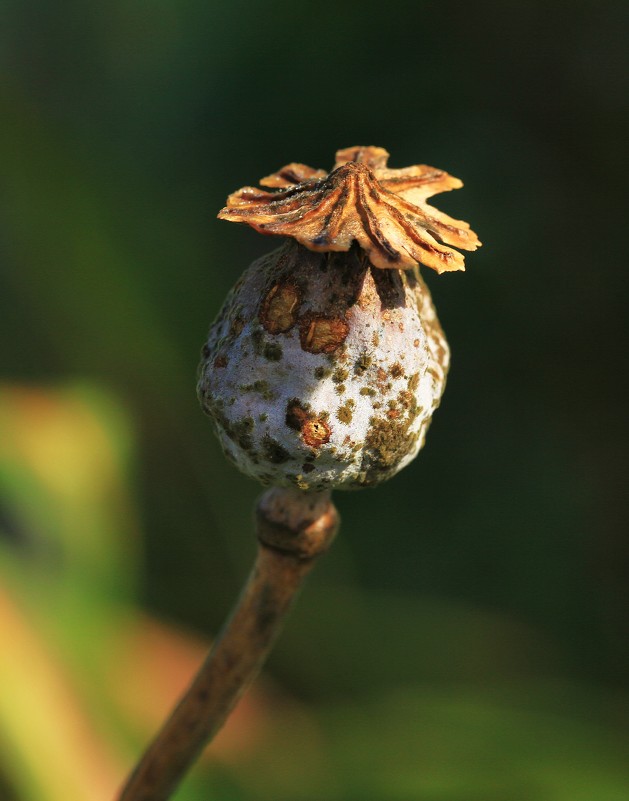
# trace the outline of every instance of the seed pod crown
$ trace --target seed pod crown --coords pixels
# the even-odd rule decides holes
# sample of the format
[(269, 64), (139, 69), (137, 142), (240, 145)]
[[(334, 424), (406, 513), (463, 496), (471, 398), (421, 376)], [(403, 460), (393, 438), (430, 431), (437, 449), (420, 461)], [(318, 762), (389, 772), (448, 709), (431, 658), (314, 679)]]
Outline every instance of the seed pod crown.
[(335, 168), (329, 173), (293, 162), (259, 183), (279, 189), (273, 193), (246, 186), (229, 196), (226, 207), (218, 214), (221, 219), (247, 223), (261, 233), (290, 236), (312, 251), (347, 251), (356, 241), (373, 265), (379, 268), (407, 269), (423, 264), (439, 272), (465, 269), (463, 256), (448, 245), (474, 251), (481, 243), (466, 222), (455, 220), (425, 202), (435, 194), (462, 187), (462, 182), (443, 171), (422, 164), (398, 170), (386, 168), (389, 154), (380, 147), (355, 147), (337, 151)]

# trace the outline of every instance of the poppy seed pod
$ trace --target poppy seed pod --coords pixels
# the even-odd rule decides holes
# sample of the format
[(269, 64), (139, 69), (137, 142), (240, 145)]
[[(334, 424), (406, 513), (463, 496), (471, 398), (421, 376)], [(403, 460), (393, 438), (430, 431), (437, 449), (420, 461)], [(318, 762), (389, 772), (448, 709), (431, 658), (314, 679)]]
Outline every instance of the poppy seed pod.
[(422, 165), (394, 171), (386, 167), (388, 154), (380, 148), (360, 147), (339, 151), (331, 174), (293, 163), (260, 182), (276, 190), (269, 192), (247, 187), (232, 195), (218, 217), (247, 223), (262, 233), (288, 236), (288, 240), (278, 249), (254, 262), (235, 285), (211, 329), (203, 353), (198, 390), (202, 406), (213, 420), (224, 452), (242, 471), (267, 485), (292, 486), (305, 490), (351, 489), (376, 485), (409, 463), (423, 445), (426, 430), (443, 392), (449, 364), (449, 349), (418, 267), (421, 262), (439, 272), (464, 269), (463, 258), (451, 245), (473, 251), (480, 243), (467, 224), (450, 218), (425, 203), (432, 194), (461, 186), (460, 181), (439, 170)]

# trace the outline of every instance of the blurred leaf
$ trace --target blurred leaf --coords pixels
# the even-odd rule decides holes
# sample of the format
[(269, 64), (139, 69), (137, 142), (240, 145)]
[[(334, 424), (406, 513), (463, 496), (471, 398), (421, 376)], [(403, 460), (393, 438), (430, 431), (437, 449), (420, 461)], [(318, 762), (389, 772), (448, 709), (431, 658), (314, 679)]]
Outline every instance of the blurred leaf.
[[(368, 799), (431, 799), (447, 801), (506, 801), (511, 799), (561, 801), (621, 801), (629, 794), (628, 738), (603, 719), (592, 719), (588, 703), (589, 688), (581, 687), (571, 696), (572, 708), (553, 709), (552, 699), (534, 686), (522, 685), (502, 693), (470, 691), (455, 685), (447, 688), (424, 687), (397, 691), (353, 710), (339, 708), (329, 716), (327, 729), (335, 751), (335, 761), (351, 790), (349, 797)], [(565, 697), (565, 687), (555, 688)]]
[(138, 546), (137, 521), (127, 484), (130, 449), (129, 424), (122, 409), (107, 392), (90, 384), (76, 384), (57, 389), (30, 388), (5, 385), (0, 387), (0, 497), (5, 518), (22, 533), (17, 542), (9, 533), (0, 539), (0, 569), (4, 563), (14, 576), (29, 580), (28, 591), (43, 601), (56, 604), (56, 613), (74, 618), (96, 614), (98, 605), (128, 598), (133, 588)]
[(118, 604), (132, 596), (137, 560), (137, 523), (127, 484), (130, 453), (130, 431), (124, 412), (109, 393), (86, 383), (50, 389), (4, 385), (0, 387), (0, 569), (3, 585), (0, 660), (0, 724), (6, 759), (2, 761), (26, 799), (99, 799), (111, 795), (123, 771), (111, 755), (119, 750), (114, 744), (111, 713), (97, 680), (107, 634), (116, 621)]
[(0, 593), (0, 627), (3, 643), (0, 649), (0, 753), (4, 770), (24, 799), (42, 801), (100, 801), (111, 797), (120, 779), (122, 765), (114, 758), (113, 749), (98, 732), (90, 718), (89, 712), (81, 702), (65, 669), (33, 627), (32, 623), (3, 589)]
[(325, 584), (310, 587), (291, 617), (287, 630), (271, 658), (271, 668), (282, 676), (290, 670), (290, 681), (304, 693), (315, 698), (359, 695), (402, 682), (432, 681), (475, 682), (483, 684), (499, 679), (561, 675), (564, 661), (555, 644), (542, 632), (509, 615), (490, 609), (438, 598), (418, 598), (407, 595), (364, 593), (352, 588)]
[(626, 760), (629, 738), (609, 720), (616, 698), (607, 697), (607, 716), (602, 713), (606, 704), (600, 702), (594, 713), (590, 688), (518, 684), (503, 690), (481, 691), (454, 684), (407, 686), (382, 695), (319, 710), (324, 752), (293, 738), (289, 729), (276, 733), (256, 755), (242, 764), (239, 773), (253, 801), (272, 798), (276, 801), (492, 801), (625, 801), (629, 792), (629, 767)]

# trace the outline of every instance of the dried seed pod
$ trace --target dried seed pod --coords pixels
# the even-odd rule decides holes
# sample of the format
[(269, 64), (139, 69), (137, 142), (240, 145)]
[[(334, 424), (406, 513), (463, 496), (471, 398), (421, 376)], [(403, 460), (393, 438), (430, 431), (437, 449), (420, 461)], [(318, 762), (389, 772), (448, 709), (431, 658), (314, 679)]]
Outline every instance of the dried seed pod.
[(379, 148), (350, 148), (337, 152), (337, 165), (330, 175), (294, 162), (262, 182), (279, 190), (272, 193), (247, 187), (231, 196), (219, 217), (248, 223), (261, 232), (291, 237), (281, 248), (253, 263), (231, 292), (209, 334), (200, 371), (199, 394), (204, 409), (212, 418), (225, 453), (242, 471), (266, 484), (298, 487), (305, 490), (349, 489), (378, 484), (406, 465), (421, 448), (430, 419), (441, 398), (449, 364), (449, 349), (417, 266), (420, 262), (439, 270), (463, 269), (463, 257), (447, 245), (473, 249), (480, 244), (467, 224), (452, 220), (424, 202), (433, 193), (460, 186), (460, 182), (441, 171), (422, 166), (399, 170), (386, 169), (387, 152)]

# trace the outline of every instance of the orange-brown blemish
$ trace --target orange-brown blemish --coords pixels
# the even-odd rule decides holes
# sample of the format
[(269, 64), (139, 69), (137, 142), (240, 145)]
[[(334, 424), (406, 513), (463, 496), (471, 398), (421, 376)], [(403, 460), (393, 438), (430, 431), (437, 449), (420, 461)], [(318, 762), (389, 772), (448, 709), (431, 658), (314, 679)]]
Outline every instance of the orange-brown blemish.
[(242, 331), (244, 327), (244, 321), (242, 317), (238, 316), (232, 320), (230, 328), (230, 334), (233, 336), (238, 336)]
[(228, 361), (227, 356), (222, 355), (218, 355), (215, 359), (213, 363), (214, 368), (218, 369), (227, 367)]
[(301, 429), (301, 432), (304, 442), (311, 447), (319, 447), (329, 441), (331, 433), (330, 427), (322, 420), (317, 418), (306, 420)]
[(415, 339), (413, 343), (414, 347), (419, 347), (420, 341), (419, 339)]
[(312, 412), (297, 399), (293, 399), (287, 404), (286, 419), (286, 424), (292, 429), (300, 432), (303, 439), (307, 446), (316, 448), (328, 442), (331, 434), (331, 429), (322, 416), (318, 416)]
[(332, 318), (320, 316), (315, 317), (309, 315), (302, 318), (300, 325), (300, 340), (302, 349), (311, 353), (333, 353), (343, 344), (349, 332), (349, 325), (345, 320), (338, 318)]
[(413, 396), (411, 392), (407, 391), (401, 391), (398, 397), (401, 405), (406, 409), (410, 407), (413, 401)]
[(266, 296), (262, 304), (259, 317), (264, 328), (271, 334), (284, 333), (291, 329), (297, 320), (297, 315), (301, 301), (301, 293), (297, 286), (291, 283), (279, 283), (272, 287)]

